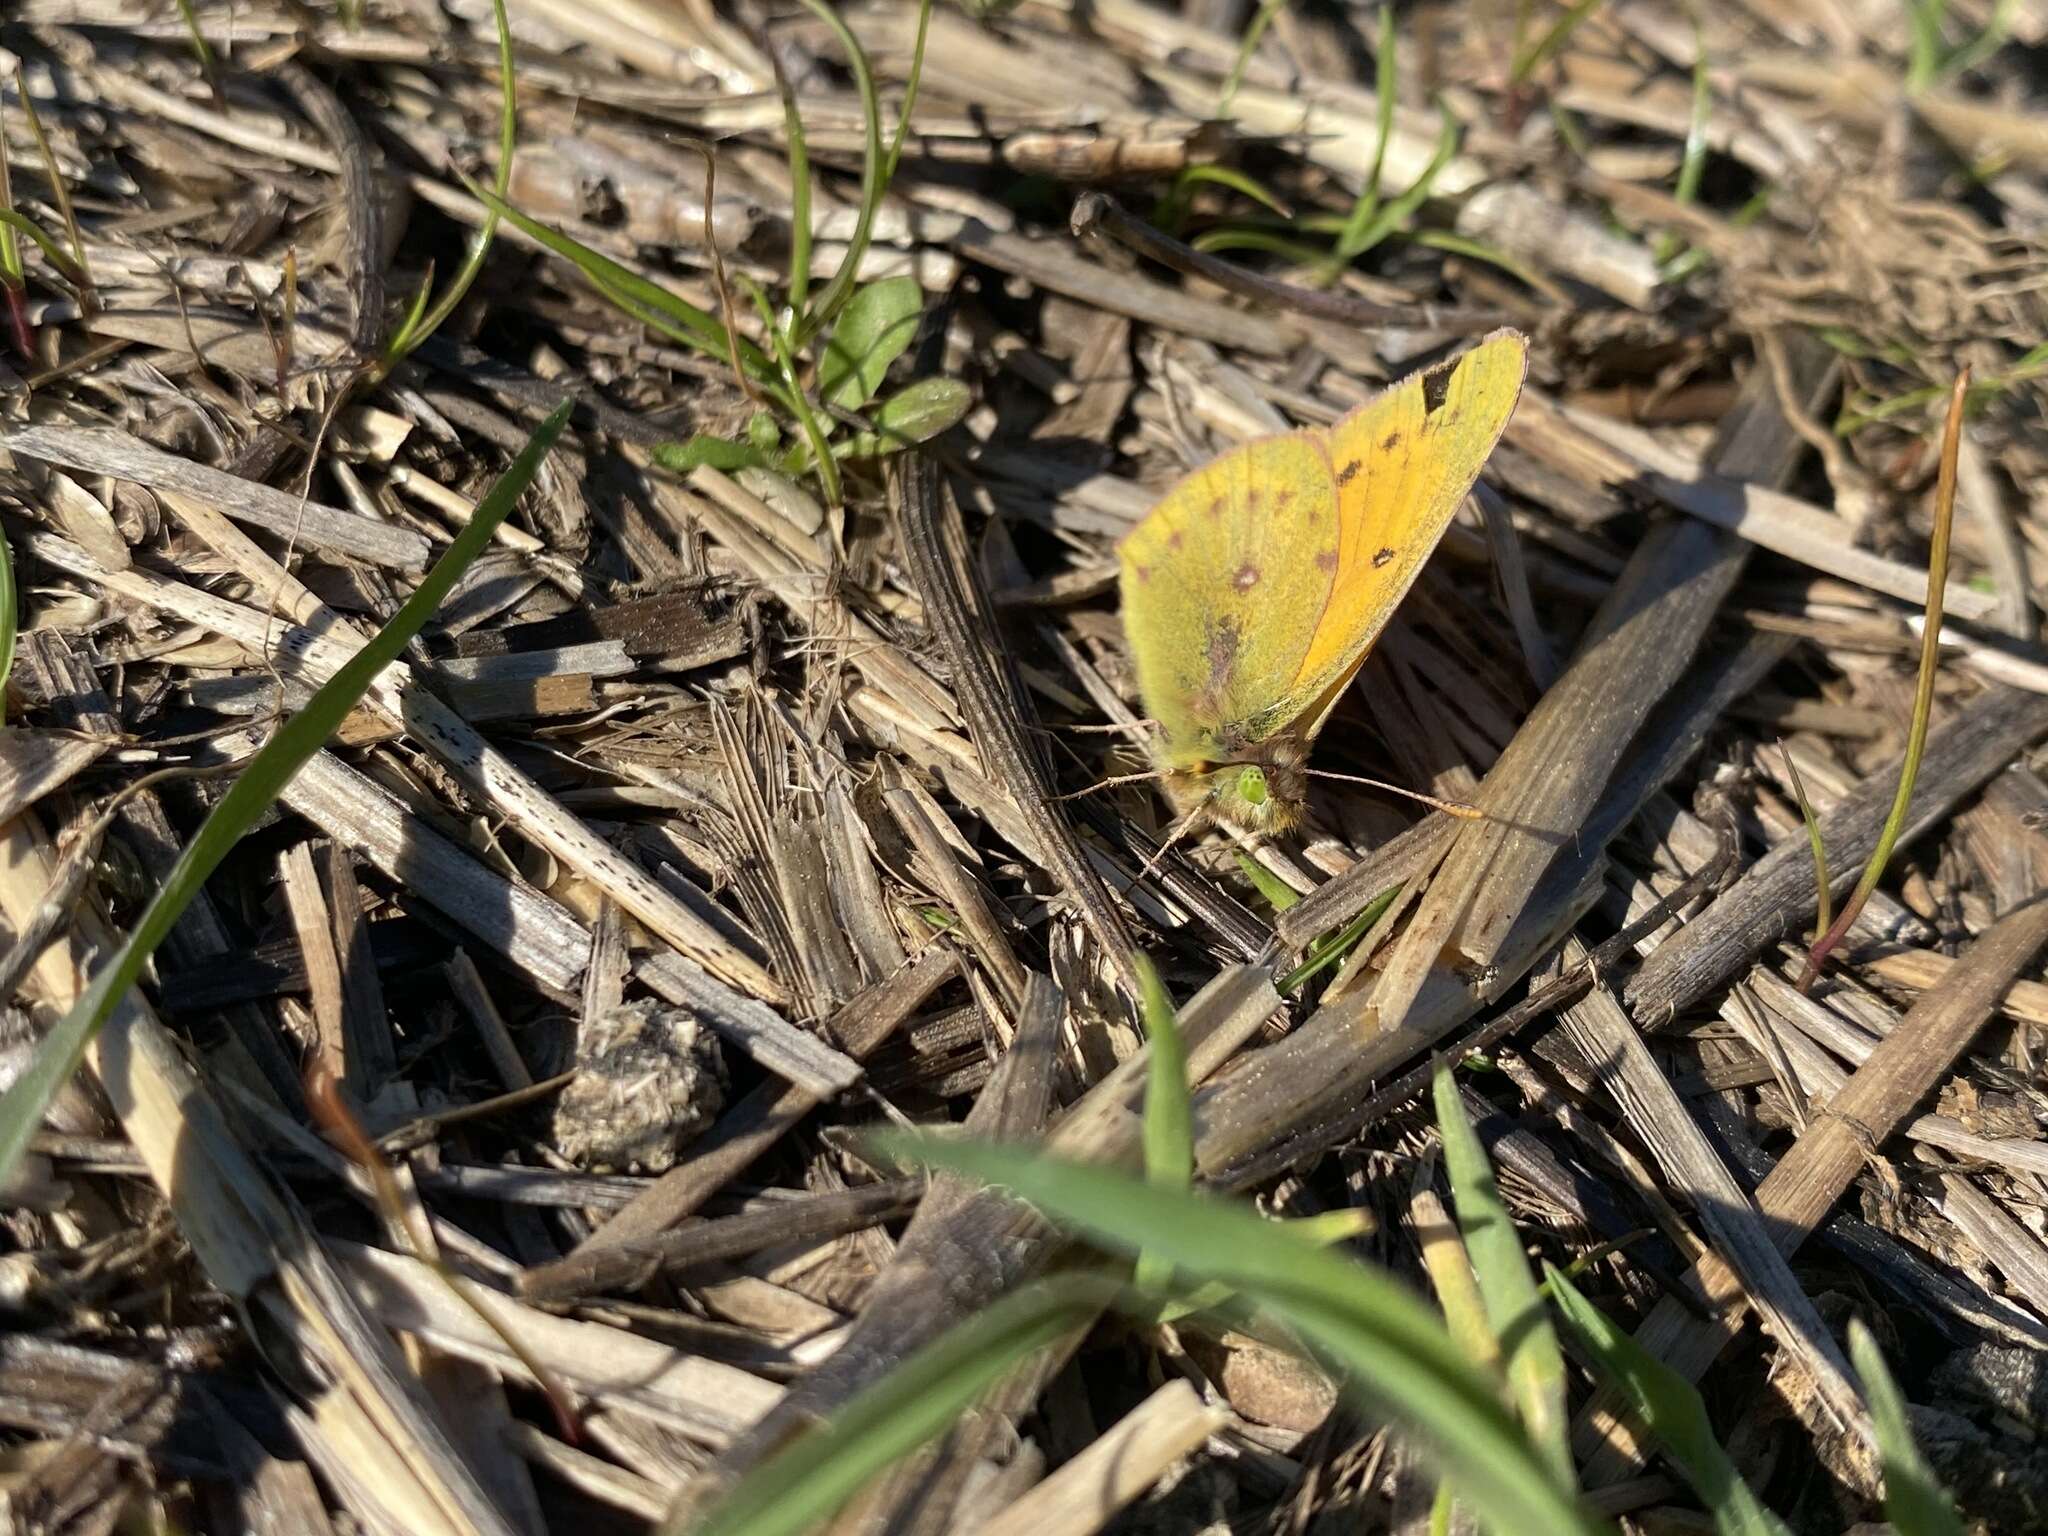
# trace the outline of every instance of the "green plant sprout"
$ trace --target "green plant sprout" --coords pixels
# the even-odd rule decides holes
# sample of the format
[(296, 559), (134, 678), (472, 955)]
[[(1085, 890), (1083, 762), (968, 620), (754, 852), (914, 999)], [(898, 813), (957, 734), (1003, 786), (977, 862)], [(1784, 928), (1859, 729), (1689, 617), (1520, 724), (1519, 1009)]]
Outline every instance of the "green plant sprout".
[(1219, 97), (1217, 116), (1226, 118), (1251, 61), (1266, 31), (1288, 0), (1262, 0), (1262, 4), (1252, 17), (1241, 38), (1231, 68)]
[(1516, 44), (1509, 71), (1509, 83), (1514, 89), (1525, 85), (1538, 69), (1555, 57), (1577, 29), (1599, 9), (1605, 0), (1576, 0), (1533, 45), (1523, 47), (1522, 34), (1527, 10), (1518, 15)]
[[(1110, 1268), (1076, 1267), (1024, 1287), (952, 1328), (856, 1395), (827, 1420), (803, 1427), (708, 1504), (684, 1498), (663, 1528), (663, 1536), (796, 1536), (830, 1517), (871, 1480), (940, 1433), (1027, 1358), (1112, 1308), (1138, 1321), (1238, 1328), (1313, 1356), (1374, 1413), (1419, 1436), (1444, 1468), (1432, 1524), (1446, 1529), (1453, 1499), (1467, 1504), (1485, 1529), (1590, 1536), (1609, 1528), (1581, 1502), (1568, 1447), (1563, 1356), (1543, 1301), (1548, 1297), (1592, 1364), (1663, 1447), (1706, 1505), (1718, 1536), (1786, 1536), (1716, 1443), (1700, 1393), (1603, 1316), (1567, 1278), (1600, 1258), (1588, 1253), (1566, 1271), (1547, 1264), (1539, 1286), (1496, 1187), (1490, 1163), (1442, 1069), (1432, 1090), (1458, 1217), (1451, 1264), (1467, 1277), (1463, 1292), (1441, 1298), (1461, 1322), (1456, 1331), (1385, 1271), (1325, 1250), (1365, 1229), (1369, 1215), (1345, 1208), (1300, 1221), (1269, 1221), (1243, 1203), (1194, 1192), (1190, 1091), (1171, 1000), (1149, 965), (1142, 972), (1144, 1016), (1151, 1042), (1144, 1111), (1144, 1175), (930, 1133), (882, 1132), (867, 1138), (878, 1160), (921, 1164), (996, 1185), (1132, 1267), (1128, 1285)], [(1913, 1448), (1895, 1388), (1857, 1356), (1870, 1389), (1887, 1471), (1887, 1506), (1902, 1536), (1956, 1536), (1954, 1527), (1914, 1513), (1947, 1508)]]
[(1832, 893), (1823, 837), (1796, 761), (1781, 741), (1780, 751), (1785, 763), (1809, 842), (1815, 867), (1817, 896), (1816, 938), (1827, 932), (1832, 923)]
[[(679, 475), (707, 466), (726, 472), (756, 466), (794, 477), (814, 474), (828, 503), (842, 502), (842, 468), (930, 440), (959, 422), (971, 404), (971, 393), (960, 380), (928, 377), (886, 394), (886, 374), (917, 338), (924, 298), (916, 279), (904, 275), (859, 285), (856, 276), (871, 244), (874, 215), (899, 162), (921, 77), (931, 2), (921, 3), (916, 43), (894, 134), (883, 143), (879, 100), (867, 56), (837, 13), (821, 0), (804, 0), (845, 49), (863, 107), (864, 139), (860, 208), (845, 254), (824, 287), (812, 295), (809, 271), (812, 251), (810, 163), (803, 124), (792, 92), (782, 87), (792, 184), (792, 225), (784, 304), (778, 309), (761, 285), (741, 280), (766, 345), (739, 333), (736, 315), (713, 313), (510, 205), (500, 191), (470, 186), (486, 207), (574, 266), (605, 300), (642, 325), (682, 347), (729, 364), (743, 393), (761, 404), (737, 435), (700, 434), (655, 448), (654, 462)], [(714, 252), (714, 271), (725, 292), (723, 265)]]
[(1905, 86), (1908, 95), (1917, 95), (1938, 84), (1945, 83), (1983, 63), (2005, 43), (2019, 9), (2018, 0), (1995, 0), (1985, 25), (1975, 36), (1951, 48), (1945, 36), (1949, 0), (1903, 0), (1909, 29), (1908, 59)]
[(58, 213), (69, 243), (75, 280), (82, 303), (90, 304), (92, 285), (89, 261), (70, 197), (67, 183), (28, 89), (22, 64), (17, 59), (15, 71), (16, 88), (26, 122), (37, 147)]
[(511, 38), (504, 0), (492, 0), (498, 45), (501, 92), (500, 125), (494, 203), (487, 201), (485, 219), (469, 242), (462, 267), (438, 301), (427, 307), (433, 274), (430, 266), (409, 308), (372, 369), (372, 379), (382, 379), (443, 324), (466, 295), (487, 261), (500, 218), (499, 208), (509, 189), (517, 135), (517, 92)]

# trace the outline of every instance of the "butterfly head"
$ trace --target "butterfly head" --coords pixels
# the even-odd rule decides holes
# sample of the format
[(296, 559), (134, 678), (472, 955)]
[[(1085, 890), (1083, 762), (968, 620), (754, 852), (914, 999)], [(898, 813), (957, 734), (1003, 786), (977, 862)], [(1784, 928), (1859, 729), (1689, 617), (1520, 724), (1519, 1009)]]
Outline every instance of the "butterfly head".
[(1213, 821), (1248, 832), (1275, 835), (1289, 832), (1301, 824), (1305, 811), (1307, 780), (1303, 767), (1306, 755), (1299, 744), (1285, 739), (1266, 743), (1242, 760), (1215, 764), (1206, 763), (1172, 770), (1166, 781), (1172, 800), (1183, 814), (1199, 812), (1200, 821)]

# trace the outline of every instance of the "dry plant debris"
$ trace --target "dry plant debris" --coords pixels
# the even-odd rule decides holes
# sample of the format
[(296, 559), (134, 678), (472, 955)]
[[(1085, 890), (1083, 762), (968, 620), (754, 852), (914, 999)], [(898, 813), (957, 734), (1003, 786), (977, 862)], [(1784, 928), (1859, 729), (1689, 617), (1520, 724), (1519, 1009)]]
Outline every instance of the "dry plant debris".
[[(0, 522), (13, 564), (0, 770), (0, 1077), (11, 1081), (133, 923), (240, 765), (397, 609), (550, 408), (574, 400), (573, 426), (449, 601), (215, 873), (38, 1129), (5, 1189), (0, 1498), (20, 1530), (634, 1531), (707, 1496), (945, 1328), (1060, 1260), (1051, 1231), (986, 1191), (873, 1166), (850, 1133), (887, 1120), (951, 1121), (1093, 1158), (1136, 1160), (1141, 954), (1187, 1005), (1198, 1177), (1286, 1216), (1360, 1212), (1351, 1248), (1428, 1286), (1444, 1186), (1421, 1066), (1447, 1051), (1523, 1237), (1705, 1393), (1733, 1463), (1794, 1531), (1843, 1531), (1878, 1510), (1845, 1326), (1861, 1316), (1894, 1364), (1925, 1454), (1977, 1530), (2038, 1531), (2048, 1508), (2048, 1094), (2044, 1094), (2048, 528), (2048, 12), (2027, 0), (1412, 5), (1070, 4), (511, 3), (505, 56), (489, 2), (18, 0), (0, 18)], [(1146, 735), (1114, 606), (1114, 544), (1180, 472), (1249, 437), (1316, 423), (1502, 323), (1533, 337), (1530, 385), (1486, 477), (1317, 745), (1317, 763), (1481, 807), (1475, 824), (1320, 780), (1305, 833), (1265, 842), (1217, 831), (1161, 851), (1171, 818), (1143, 771)], [(1411, 1443), (1267, 1340), (1190, 1322), (1076, 1332), (845, 1517), (838, 1530), (1421, 1530), (1437, 1485)], [(1970, 370), (1939, 684), (1900, 852), (1816, 988), (1797, 986), (1818, 908), (1801, 800), (1810, 801), (1839, 895), (1880, 837), (1912, 708), (1944, 400)], [(1698, 1507), (1590, 1378), (1572, 1380), (1576, 1465), (1602, 1509), (1642, 1530), (1692, 1528)]]

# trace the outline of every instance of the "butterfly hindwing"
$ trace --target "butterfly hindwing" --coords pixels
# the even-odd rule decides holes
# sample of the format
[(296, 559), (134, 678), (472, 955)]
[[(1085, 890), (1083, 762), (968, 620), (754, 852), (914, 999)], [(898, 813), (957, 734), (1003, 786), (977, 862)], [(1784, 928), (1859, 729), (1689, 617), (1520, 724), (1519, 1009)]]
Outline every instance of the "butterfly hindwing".
[(1248, 443), (1182, 479), (1124, 541), (1119, 550), (1122, 610), (1146, 706), (1164, 729), (1164, 756), (1174, 765), (1224, 760), (1269, 729), (1274, 706), (1289, 694), (1317, 637), (1340, 559), (1337, 496), (1328, 457), (1315, 433), (1294, 433)]

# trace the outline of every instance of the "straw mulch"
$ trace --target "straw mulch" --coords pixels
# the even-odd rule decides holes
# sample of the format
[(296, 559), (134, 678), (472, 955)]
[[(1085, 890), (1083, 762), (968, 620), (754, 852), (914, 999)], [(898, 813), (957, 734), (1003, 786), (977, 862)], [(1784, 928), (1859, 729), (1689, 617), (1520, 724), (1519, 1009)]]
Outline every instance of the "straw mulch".
[[(727, 366), (648, 328), (511, 225), (441, 333), (383, 381), (359, 377), (416, 291), (455, 272), (497, 162), (498, 50), (479, 0), (197, 4), (208, 70), (173, 5), (18, 0), (0, 21), (12, 201), (68, 249), (45, 164), (60, 170), (92, 281), (82, 292), (31, 247), (0, 409), (0, 510), (23, 602), (1, 750), (8, 1077), (137, 915), (242, 759), (395, 607), (551, 406), (579, 406), (540, 479), (432, 625), (206, 886), (42, 1130), (6, 1201), (0, 1475), (22, 1530), (101, 1533), (152, 1514), (187, 1530), (506, 1532), (644, 1530), (683, 1489), (711, 1487), (1060, 1252), (1035, 1223), (864, 1162), (848, 1131), (888, 1119), (950, 1119), (1107, 1158), (1134, 1153), (1132, 958), (1159, 962), (1195, 1043), (1200, 1173), (1282, 1215), (1363, 1206), (1379, 1223), (1353, 1250), (1411, 1275), (1442, 1173), (1416, 1065), (1483, 1044), (1464, 1089), (1526, 1238), (1704, 1391), (1737, 1467), (1802, 1532), (1876, 1519), (1876, 1474), (1840, 1341), (1852, 1314), (1877, 1330), (1934, 1468), (1987, 1530), (2037, 1530), (2048, 1501), (2042, 1027), (2048, 673), (2034, 648), (2048, 562), (2040, 340), (2048, 331), (2040, 5), (1957, 0), (1916, 36), (1912, 8), (1854, 0), (1575, 8), (1461, 5), (1403, 7), (1382, 144), (1371, 11), (1281, 7), (1233, 87), (1245, 0), (937, 9), (913, 123), (862, 274), (915, 276), (926, 321), (892, 379), (958, 378), (972, 408), (926, 449), (852, 465), (843, 506), (762, 469), (661, 469), (661, 444), (742, 434), (756, 407)], [(1114, 590), (1114, 543), (1179, 473), (1249, 436), (1319, 422), (1500, 323), (1532, 336), (1530, 384), (1483, 483), (1318, 743), (1315, 762), (1481, 807), (1475, 822), (1327, 780), (1304, 836), (1157, 845), (1172, 817), (1149, 783), (1056, 799), (1147, 763)], [(821, 285), (856, 228), (863, 115), (841, 44), (799, 5), (513, 2), (520, 130), (510, 203), (710, 311), (787, 280), (792, 182), (780, 78), (806, 125)], [(867, 1503), (873, 1530), (1196, 1531), (1422, 1530), (1436, 1485), (1410, 1445), (1250, 1338), (1101, 1325)], [(1840, 895), (1890, 810), (1911, 709), (1942, 405), (1961, 366), (1973, 369), (1942, 670), (1902, 851), (1818, 986), (1797, 987), (1817, 899), (1792, 769), (1816, 810)], [(1579, 1377), (1579, 1466), (1606, 1509), (1647, 1531), (1699, 1529), (1698, 1505)], [(1376, 173), (1386, 201), (1429, 181), (1333, 288), (1309, 263)], [(850, 7), (893, 125), (917, 31), (914, 7)], [(1395, 883), (1402, 895), (1341, 962), (1283, 998), (1273, 981)], [(398, 1201), (336, 1139), (315, 1063), (378, 1144)], [(1211, 238), (1225, 269), (1144, 241), (1152, 223)], [(488, 1304), (494, 1329), (423, 1260), (423, 1241)], [(573, 1436), (534, 1385), (537, 1366), (574, 1400)]]

